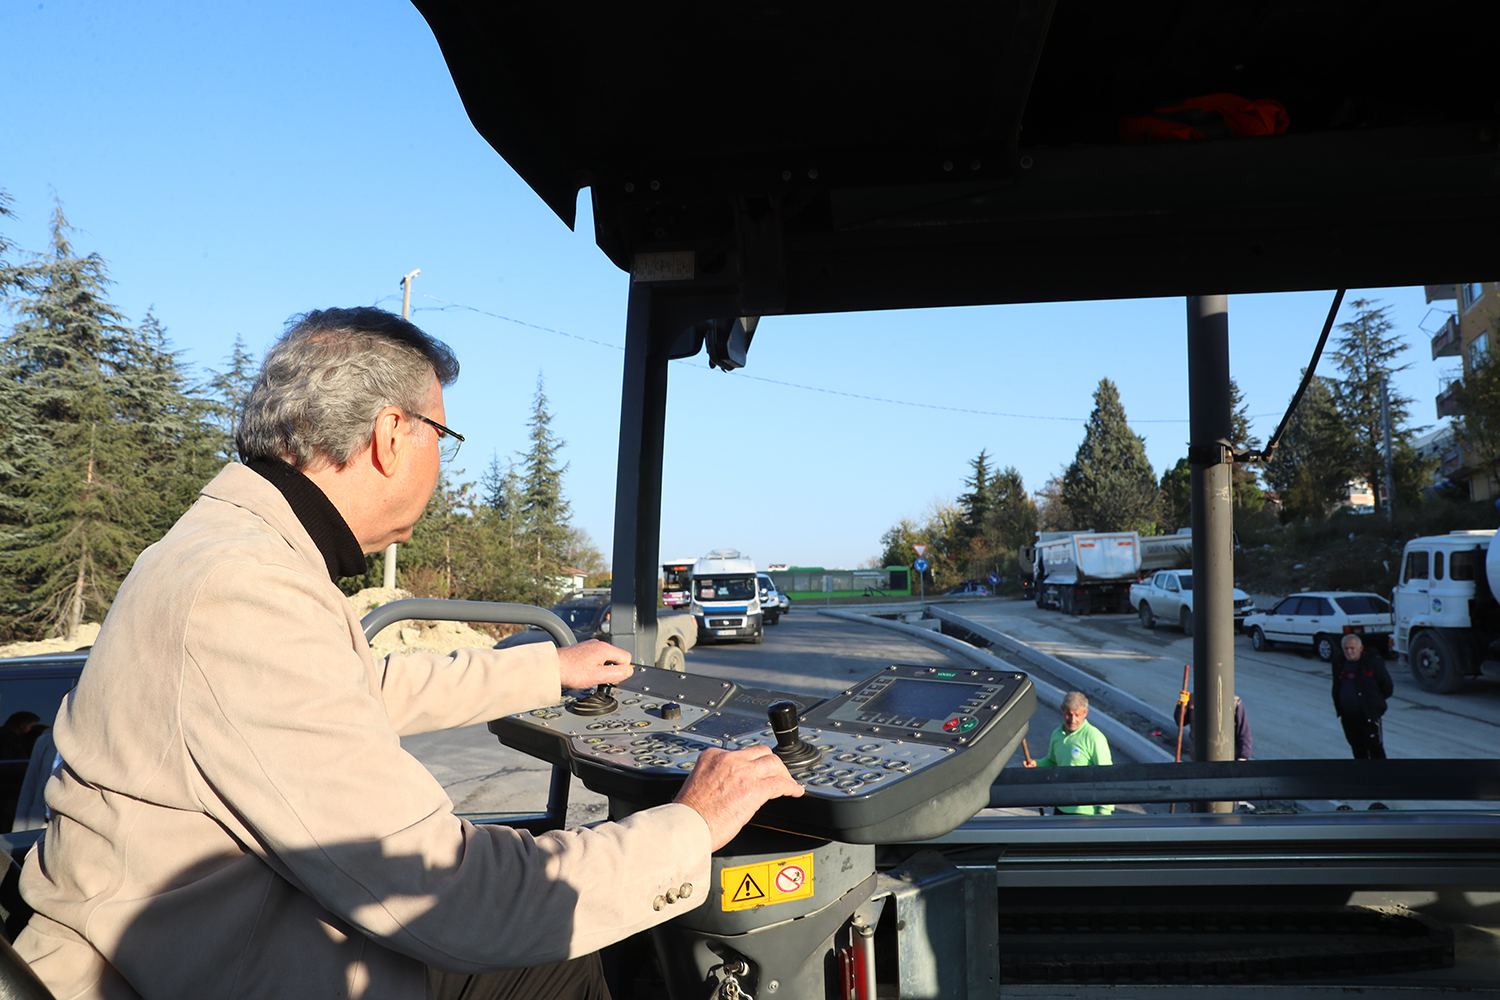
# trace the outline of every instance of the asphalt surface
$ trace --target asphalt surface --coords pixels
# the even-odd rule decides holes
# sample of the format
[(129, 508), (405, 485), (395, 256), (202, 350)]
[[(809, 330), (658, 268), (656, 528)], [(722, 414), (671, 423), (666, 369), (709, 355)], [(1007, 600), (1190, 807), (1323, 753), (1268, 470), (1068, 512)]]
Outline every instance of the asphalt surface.
[[(1183, 682), (1183, 666), (1192, 662), (1192, 639), (1173, 627), (1144, 628), (1134, 616), (1115, 614), (1068, 616), (1016, 599), (995, 598), (932, 604), (1009, 636), (1128, 696), (1117, 709), (1122, 716), (1139, 716), (1134, 727), (1143, 732), (1162, 731), (1162, 744), (1176, 740), (1169, 716)], [(1258, 653), (1251, 648), (1247, 636), (1236, 637), (1234, 653), (1234, 689), (1243, 699), (1254, 738), (1254, 759), (1347, 758), (1351, 753), (1333, 709), (1330, 665), (1299, 649), (1282, 647)], [(1392, 660), (1387, 663), (1395, 688), (1384, 722), (1384, 744), (1389, 757), (1435, 759), (1494, 755), (1500, 748), (1500, 685), (1476, 680), (1452, 695), (1431, 694), (1418, 687), (1406, 665)], [(1484, 803), (1420, 803), (1422, 808), (1476, 808)], [(1048, 673), (1033, 664), (1026, 669), (1041, 678)], [(1063, 676), (1051, 678), (1063, 687), (1073, 686)], [(1367, 808), (1368, 801), (1349, 801), (1353, 808)], [(1041, 729), (1041, 708), (1032, 731)]]

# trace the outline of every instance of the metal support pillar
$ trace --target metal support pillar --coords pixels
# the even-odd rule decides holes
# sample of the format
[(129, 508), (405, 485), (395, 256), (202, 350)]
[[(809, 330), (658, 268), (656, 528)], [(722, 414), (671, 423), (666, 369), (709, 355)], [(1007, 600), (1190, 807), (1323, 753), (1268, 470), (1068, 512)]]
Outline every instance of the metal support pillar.
[(653, 309), (654, 285), (638, 282), (631, 285), (627, 315), (614, 526), (611, 625), (611, 642), (631, 652), (633, 662), (654, 664), (657, 615), (657, 586), (669, 338), (661, 331), (664, 309)]
[[(1232, 422), (1230, 402), (1227, 297), (1223, 295), (1189, 296), (1187, 304), (1193, 563), (1193, 760), (1218, 761), (1233, 760), (1234, 636), (1233, 617)], [(1195, 811), (1232, 812), (1232, 802), (1194, 803)]]

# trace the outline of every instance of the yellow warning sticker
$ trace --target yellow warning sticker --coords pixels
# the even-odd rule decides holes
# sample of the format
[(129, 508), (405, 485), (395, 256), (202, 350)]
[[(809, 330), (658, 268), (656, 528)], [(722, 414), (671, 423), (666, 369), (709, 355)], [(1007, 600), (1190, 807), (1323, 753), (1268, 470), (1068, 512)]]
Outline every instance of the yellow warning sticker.
[(814, 894), (813, 855), (807, 854), (791, 858), (726, 868), (721, 871), (722, 911), (726, 912), (809, 898)]

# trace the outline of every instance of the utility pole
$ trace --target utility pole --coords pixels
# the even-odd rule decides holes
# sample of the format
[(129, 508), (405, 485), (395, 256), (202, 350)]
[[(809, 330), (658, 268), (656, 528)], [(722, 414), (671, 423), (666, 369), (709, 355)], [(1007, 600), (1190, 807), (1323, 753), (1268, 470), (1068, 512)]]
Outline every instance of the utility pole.
[[(396, 574), (397, 544), (393, 542), (384, 550), (384, 561), (383, 588), (394, 588), (396, 584)], [(403, 319), (409, 320), (410, 308), (411, 282), (420, 273), (420, 269), (416, 269), (402, 277), (400, 284), (403, 290), (402, 315)]]
[[(1232, 472), (1235, 456), (1232, 445), (1227, 295), (1201, 295), (1187, 298), (1190, 440), (1188, 454), (1191, 467), (1193, 562), (1193, 761), (1232, 761), (1234, 681)], [(1232, 812), (1232, 802), (1196, 802), (1194, 812)]]
[(1382, 425), (1383, 445), (1383, 475), (1386, 500), (1385, 509), (1388, 520), (1394, 520), (1394, 493), (1392, 443), (1392, 429), (1388, 390), (1388, 378), (1383, 378), (1380, 385), (1380, 416)]

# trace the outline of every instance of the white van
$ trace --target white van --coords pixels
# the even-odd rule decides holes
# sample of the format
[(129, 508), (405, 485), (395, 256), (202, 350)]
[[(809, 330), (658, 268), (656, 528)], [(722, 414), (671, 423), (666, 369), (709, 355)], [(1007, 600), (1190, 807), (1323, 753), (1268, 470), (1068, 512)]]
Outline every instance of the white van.
[(755, 563), (733, 549), (716, 549), (694, 563), (689, 611), (698, 625), (698, 644), (704, 644), (725, 640), (742, 639), (757, 644), (763, 642), (763, 619)]

